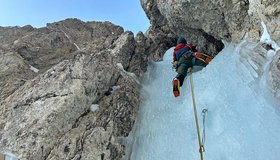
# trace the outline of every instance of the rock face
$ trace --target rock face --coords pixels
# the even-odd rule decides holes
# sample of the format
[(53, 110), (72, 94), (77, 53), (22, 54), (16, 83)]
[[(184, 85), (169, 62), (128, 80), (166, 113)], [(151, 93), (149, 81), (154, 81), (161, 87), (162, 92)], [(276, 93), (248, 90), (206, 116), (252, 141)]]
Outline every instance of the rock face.
[[(162, 37), (166, 37), (165, 39), (171, 43), (172, 39), (167, 37), (186, 37), (187, 41), (196, 45), (199, 47), (199, 51), (209, 53), (213, 55), (217, 54), (223, 47), (222, 39), (229, 42), (239, 42), (246, 36), (248, 40), (255, 43), (259, 42), (264, 32), (262, 22), (266, 25), (267, 30), (271, 37), (279, 46), (269, 46), (272, 44), (265, 42), (255, 44), (255, 48), (263, 44), (271, 47), (260, 48), (265, 49), (260, 52), (253, 48), (251, 55), (256, 63), (260, 67), (264, 67), (264, 60), (268, 61), (267, 53), (272, 51), (276, 53), (270, 65), (269, 77), (267, 77), (267, 80), (272, 92), (276, 94), (279, 98), (280, 83), (279, 70), (279, 51), (275, 51), (279, 50), (280, 38), (280, 0), (274, 0), (221, 0), (210, 1), (198, 0), (141, 0), (141, 4), (147, 15), (150, 20), (151, 26), (148, 35), (154, 39), (162, 39)], [(258, 74), (262, 74), (264, 71), (257, 70)], [(164, 42), (160, 44), (168, 44)], [(155, 34), (149, 34), (150, 33), (157, 33)]]
[[(256, 1), (251, 1), (250, 0), (248, 13), (250, 17), (254, 18), (256, 20), (262, 21), (267, 25), (269, 34), (270, 34), (272, 39), (275, 40), (279, 45), (280, 43), (280, 6), (280, 1), (276, 0), (269, 0), (271, 1), (265, 0), (254, 0)], [(261, 30), (260, 29), (260, 25), (255, 26), (256, 30), (263, 31)]]
[(270, 86), (270, 89), (277, 99), (280, 100), (280, 51), (279, 49), (271, 63), (270, 64), (269, 69), (269, 73), (268, 82)]
[(127, 137), (133, 126), (140, 101), (139, 92), (140, 86), (138, 78), (146, 71), (150, 41), (140, 32), (135, 38), (131, 32), (124, 32), (123, 28), (107, 22), (85, 22), (75, 19), (68, 19), (60, 22), (49, 24), (44, 28), (36, 29), (29, 26), (23, 27), (1, 28), (0, 63), (1, 68), (0, 75), (1, 79), (0, 124), (0, 152), (13, 152), (20, 160), (36, 160), (47, 159), (51, 160), (66, 159), (79, 159), (83, 160), (96, 159), (121, 159), (124, 153), (124, 137)]
[(245, 0), (241, 1), (235, 0), (236, 1), (228, 0), (209, 1), (197, 0), (170, 0), (166, 1), (160, 0), (141, 0), (141, 3), (152, 25), (151, 28), (155, 30), (161, 30), (165, 31), (169, 29), (166, 34), (172, 34), (176, 36), (181, 36), (186, 37), (189, 42), (196, 44), (204, 51), (212, 52), (216, 52), (222, 49), (224, 47), (220, 40), (224, 40), (238, 42), (242, 39), (245, 33), (249, 33), (249, 37), (254, 41), (258, 41), (262, 32), (261, 21), (264, 21), (268, 25), (269, 31), (273, 39), (280, 43), (279, 38), (279, 30), (280, 24), (279, 20), (280, 12), (279, 6), (280, 2), (278, 0), (266, 1), (259, 0), (255, 1), (251, 1)]

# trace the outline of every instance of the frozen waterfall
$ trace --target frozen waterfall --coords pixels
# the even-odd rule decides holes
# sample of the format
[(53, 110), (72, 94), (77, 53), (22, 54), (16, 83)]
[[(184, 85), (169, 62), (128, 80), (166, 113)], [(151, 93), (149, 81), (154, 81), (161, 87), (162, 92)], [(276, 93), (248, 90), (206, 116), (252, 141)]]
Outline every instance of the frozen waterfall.
[[(242, 59), (239, 52), (246, 41), (238, 45), (230, 44), (226, 44), (225, 48), (215, 58), (208, 66), (201, 71), (193, 74), (195, 95), (200, 121), (200, 129), (202, 126), (200, 111), (204, 108), (208, 108), (209, 110), (206, 116), (206, 137), (204, 157), (205, 160), (280, 160), (280, 114), (279, 110), (280, 105), (274, 101), (270, 94), (265, 88), (265, 77), (260, 77), (250, 69), (245, 64), (241, 63)], [(171, 65), (173, 49), (169, 49), (166, 53), (162, 62), (153, 63), (148, 71), (142, 92), (142, 96), (145, 100), (140, 109), (138, 119), (135, 126), (133, 148), (130, 157), (131, 160), (199, 160), (199, 150), (190, 90), (189, 77), (187, 77), (181, 90), (181, 96), (177, 98), (174, 97), (172, 91), (172, 80), (176, 74)], [(251, 65), (253, 68), (257, 66)]]

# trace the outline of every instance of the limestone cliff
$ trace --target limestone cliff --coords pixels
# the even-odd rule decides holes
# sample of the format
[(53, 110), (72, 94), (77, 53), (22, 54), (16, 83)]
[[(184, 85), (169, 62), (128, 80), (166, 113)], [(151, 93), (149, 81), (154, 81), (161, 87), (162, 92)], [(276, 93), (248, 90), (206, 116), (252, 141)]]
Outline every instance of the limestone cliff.
[(124, 146), (123, 137), (127, 136), (131, 130), (134, 122), (140, 101), (139, 92), (140, 87), (139, 78), (146, 70), (150, 42), (140, 31), (135, 38), (131, 32), (124, 32), (123, 28), (108, 22), (83, 22), (77, 19), (68, 19), (60, 22), (49, 24), (45, 27), (37, 29), (30, 26), (20, 27), (2, 27), (0, 34), (0, 64), (1, 68), (0, 75), (1, 79), (0, 114), (0, 152), (12, 152), (22, 160), (61, 159), (120, 159), (124, 153)]

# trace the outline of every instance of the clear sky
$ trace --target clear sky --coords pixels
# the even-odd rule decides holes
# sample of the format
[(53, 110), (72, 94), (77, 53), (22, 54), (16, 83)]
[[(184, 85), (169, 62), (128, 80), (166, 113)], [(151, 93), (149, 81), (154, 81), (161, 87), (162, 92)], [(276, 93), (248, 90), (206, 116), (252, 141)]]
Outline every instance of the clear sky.
[(48, 23), (59, 21), (68, 18), (76, 18), (80, 19), (84, 21), (110, 21), (115, 24), (122, 26), (125, 30), (129, 30), (135, 33), (139, 31), (145, 32), (148, 28), (150, 24), (142, 8), (139, 0), (0, 0), (0, 26), (23, 26), (29, 24), (33, 26), (38, 28), (43, 27)]

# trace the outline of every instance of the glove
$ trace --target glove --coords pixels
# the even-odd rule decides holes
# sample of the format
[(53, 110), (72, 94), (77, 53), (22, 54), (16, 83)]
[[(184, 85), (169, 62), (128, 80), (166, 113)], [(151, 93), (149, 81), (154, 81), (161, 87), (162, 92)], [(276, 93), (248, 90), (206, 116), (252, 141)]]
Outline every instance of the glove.
[(178, 65), (178, 63), (179, 62), (176, 61), (172, 62), (172, 67), (173, 69), (177, 69)]

